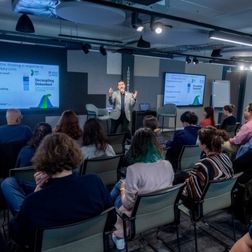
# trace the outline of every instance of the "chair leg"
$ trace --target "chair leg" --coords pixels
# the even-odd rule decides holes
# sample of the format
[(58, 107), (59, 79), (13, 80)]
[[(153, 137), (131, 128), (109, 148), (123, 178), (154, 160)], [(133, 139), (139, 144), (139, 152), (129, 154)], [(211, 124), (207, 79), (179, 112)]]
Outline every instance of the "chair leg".
[(195, 251), (198, 252), (198, 248), (197, 239), (197, 235), (196, 222), (193, 222), (194, 231), (195, 245)]
[(235, 243), (236, 241), (236, 236), (235, 227), (235, 223), (233, 213), (230, 215), (232, 215), (232, 219), (233, 233), (233, 237)]
[(179, 228), (177, 224), (176, 225), (176, 231), (177, 241), (178, 251), (180, 252), (181, 250), (180, 251), (180, 246), (179, 233)]

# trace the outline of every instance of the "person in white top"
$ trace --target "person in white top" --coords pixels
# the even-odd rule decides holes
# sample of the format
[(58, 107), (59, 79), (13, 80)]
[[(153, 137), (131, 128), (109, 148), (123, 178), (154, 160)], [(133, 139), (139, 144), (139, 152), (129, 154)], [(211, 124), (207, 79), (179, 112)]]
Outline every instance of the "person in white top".
[(90, 159), (103, 156), (114, 156), (116, 155), (111, 145), (108, 144), (108, 140), (105, 134), (104, 130), (97, 119), (93, 118), (87, 120), (83, 128), (83, 135), (82, 139), (83, 141), (81, 149), (81, 152), (84, 159)]

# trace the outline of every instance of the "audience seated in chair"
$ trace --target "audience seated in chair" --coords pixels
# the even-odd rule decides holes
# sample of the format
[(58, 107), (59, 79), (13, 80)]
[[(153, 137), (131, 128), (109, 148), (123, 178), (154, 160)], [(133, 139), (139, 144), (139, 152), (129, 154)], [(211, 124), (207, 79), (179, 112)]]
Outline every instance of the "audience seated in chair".
[(11, 222), (9, 227), (11, 237), (20, 244), (27, 245), (31, 248), (33, 248), (35, 231), (38, 228), (45, 228), (53, 226), (58, 226), (85, 219), (99, 214), (106, 209), (112, 206), (112, 200), (107, 190), (99, 177), (95, 175), (80, 176), (71, 172), (81, 163), (81, 154), (79, 146), (69, 137), (65, 134), (61, 133), (55, 133), (45, 137), (37, 150), (33, 159), (33, 164), (36, 170), (35, 179), (37, 184), (35, 192), (24, 198), (20, 211)]
[(205, 118), (201, 120), (200, 120), (199, 124), (202, 128), (203, 127), (211, 125), (209, 126), (215, 126), (214, 113), (214, 109), (211, 107), (204, 107), (204, 114)]
[(198, 119), (197, 115), (193, 112), (187, 111), (181, 115), (180, 119), (184, 128), (183, 130), (176, 131), (175, 133), (172, 141), (168, 141), (166, 144), (167, 149), (166, 158), (167, 159), (171, 162), (173, 167), (175, 171), (177, 170), (178, 160), (181, 151), (183, 146), (186, 145), (195, 145), (197, 141), (199, 126), (197, 125)]
[(114, 156), (116, 155), (112, 147), (108, 142), (108, 138), (107, 138), (103, 128), (100, 124), (98, 120), (94, 118), (89, 118), (84, 125), (83, 130), (83, 134), (82, 141), (83, 139), (81, 150), (82, 155), (84, 159), (88, 159), (95, 158), (103, 156)]
[[(136, 131), (132, 141), (132, 152), (135, 163), (127, 168), (127, 172), (125, 181), (119, 181), (115, 186), (111, 192), (111, 196), (115, 201), (115, 205), (118, 209), (119, 213), (123, 214), (124, 213), (130, 216), (138, 194), (144, 194), (164, 189), (172, 185), (174, 175), (172, 167), (169, 161), (163, 160), (160, 147), (156, 137), (152, 130), (148, 128), (141, 128)], [(123, 237), (123, 221), (118, 216), (116, 226), (116, 230), (113, 234), (112, 237), (118, 249), (123, 249), (125, 244)]]
[(64, 133), (71, 137), (73, 139), (80, 145), (81, 145), (81, 141), (82, 131), (79, 124), (79, 119), (75, 112), (71, 110), (65, 110), (62, 114), (59, 120), (55, 129), (55, 132), (59, 132)]
[(7, 124), (5, 125), (0, 126), (0, 144), (14, 142), (27, 142), (32, 136), (32, 132), (29, 126), (21, 124), (22, 119), (22, 115), (20, 111), (17, 109), (8, 109), (6, 113), (6, 118)]
[(250, 139), (252, 136), (252, 103), (251, 103), (245, 108), (244, 113), (245, 123), (242, 125), (238, 133), (234, 137), (229, 139), (229, 141), (226, 141), (223, 146), (223, 149), (230, 152), (236, 152), (238, 146), (246, 144)]
[(225, 119), (223, 121), (220, 126), (220, 129), (224, 129), (225, 130), (230, 126), (236, 125), (236, 119), (233, 115), (233, 113), (235, 106), (231, 104), (229, 105), (225, 105), (223, 108), (223, 114), (225, 115)]
[(251, 252), (252, 250), (252, 226), (250, 226), (249, 229), (248, 233), (247, 233), (234, 244), (230, 251), (231, 252)]
[(198, 131), (199, 139), (199, 145), (202, 151), (206, 152), (206, 157), (200, 160), (195, 165), (194, 169), (188, 172), (188, 177), (186, 180), (186, 185), (182, 195), (183, 201), (187, 207), (191, 200), (199, 200), (208, 182), (214, 180), (224, 180), (228, 179), (233, 176), (233, 172), (232, 163), (227, 154), (221, 152), (221, 147), (222, 143), (227, 136), (225, 132), (214, 127), (210, 126), (206, 126)]

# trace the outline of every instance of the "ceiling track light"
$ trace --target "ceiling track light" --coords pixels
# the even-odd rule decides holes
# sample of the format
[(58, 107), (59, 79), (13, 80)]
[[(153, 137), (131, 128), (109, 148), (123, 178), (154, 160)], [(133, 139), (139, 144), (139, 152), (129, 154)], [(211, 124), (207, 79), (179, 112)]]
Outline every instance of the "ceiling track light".
[(27, 14), (22, 14), (19, 18), (16, 25), (16, 31), (26, 33), (34, 33), (35, 31), (33, 24), (31, 20)]
[(157, 34), (161, 34), (163, 31), (163, 24), (159, 23), (161, 22), (157, 22), (153, 24), (152, 28), (155, 32)]
[(191, 60), (189, 56), (187, 56), (185, 61), (186, 61), (187, 64), (190, 64), (191, 62)]
[(198, 64), (199, 62), (199, 61), (195, 56), (193, 59), (193, 64)]
[(137, 12), (133, 12), (132, 14), (131, 21), (132, 27), (136, 29), (138, 32), (142, 32), (144, 29), (144, 27), (142, 21), (138, 16), (138, 13)]
[(107, 52), (105, 48), (103, 47), (105, 46), (100, 46), (99, 50), (102, 55), (105, 56), (107, 55)]
[(88, 54), (91, 48), (91, 45), (86, 43), (87, 44), (82, 44), (81, 48), (84, 53), (87, 54)]
[(218, 31), (213, 31), (209, 33), (209, 38), (212, 39), (225, 42), (231, 43), (248, 46), (252, 47), (252, 37), (250, 37), (240, 36), (235, 34)]

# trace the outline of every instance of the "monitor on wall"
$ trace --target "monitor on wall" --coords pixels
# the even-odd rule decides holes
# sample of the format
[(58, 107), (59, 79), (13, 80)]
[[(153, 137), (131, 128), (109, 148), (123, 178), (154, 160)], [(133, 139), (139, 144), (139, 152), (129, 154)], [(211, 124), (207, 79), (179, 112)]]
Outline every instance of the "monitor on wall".
[(193, 106), (191, 107), (199, 106), (203, 106), (204, 102), (204, 94), (206, 77), (205, 75), (195, 74), (175, 73), (165, 72), (164, 89), (164, 104), (173, 103), (179, 106)]
[(16, 108), (23, 109), (50, 109), (59, 108), (59, 66), (57, 65), (36, 64), (16, 62), (10, 62), (0, 61), (0, 109)]

